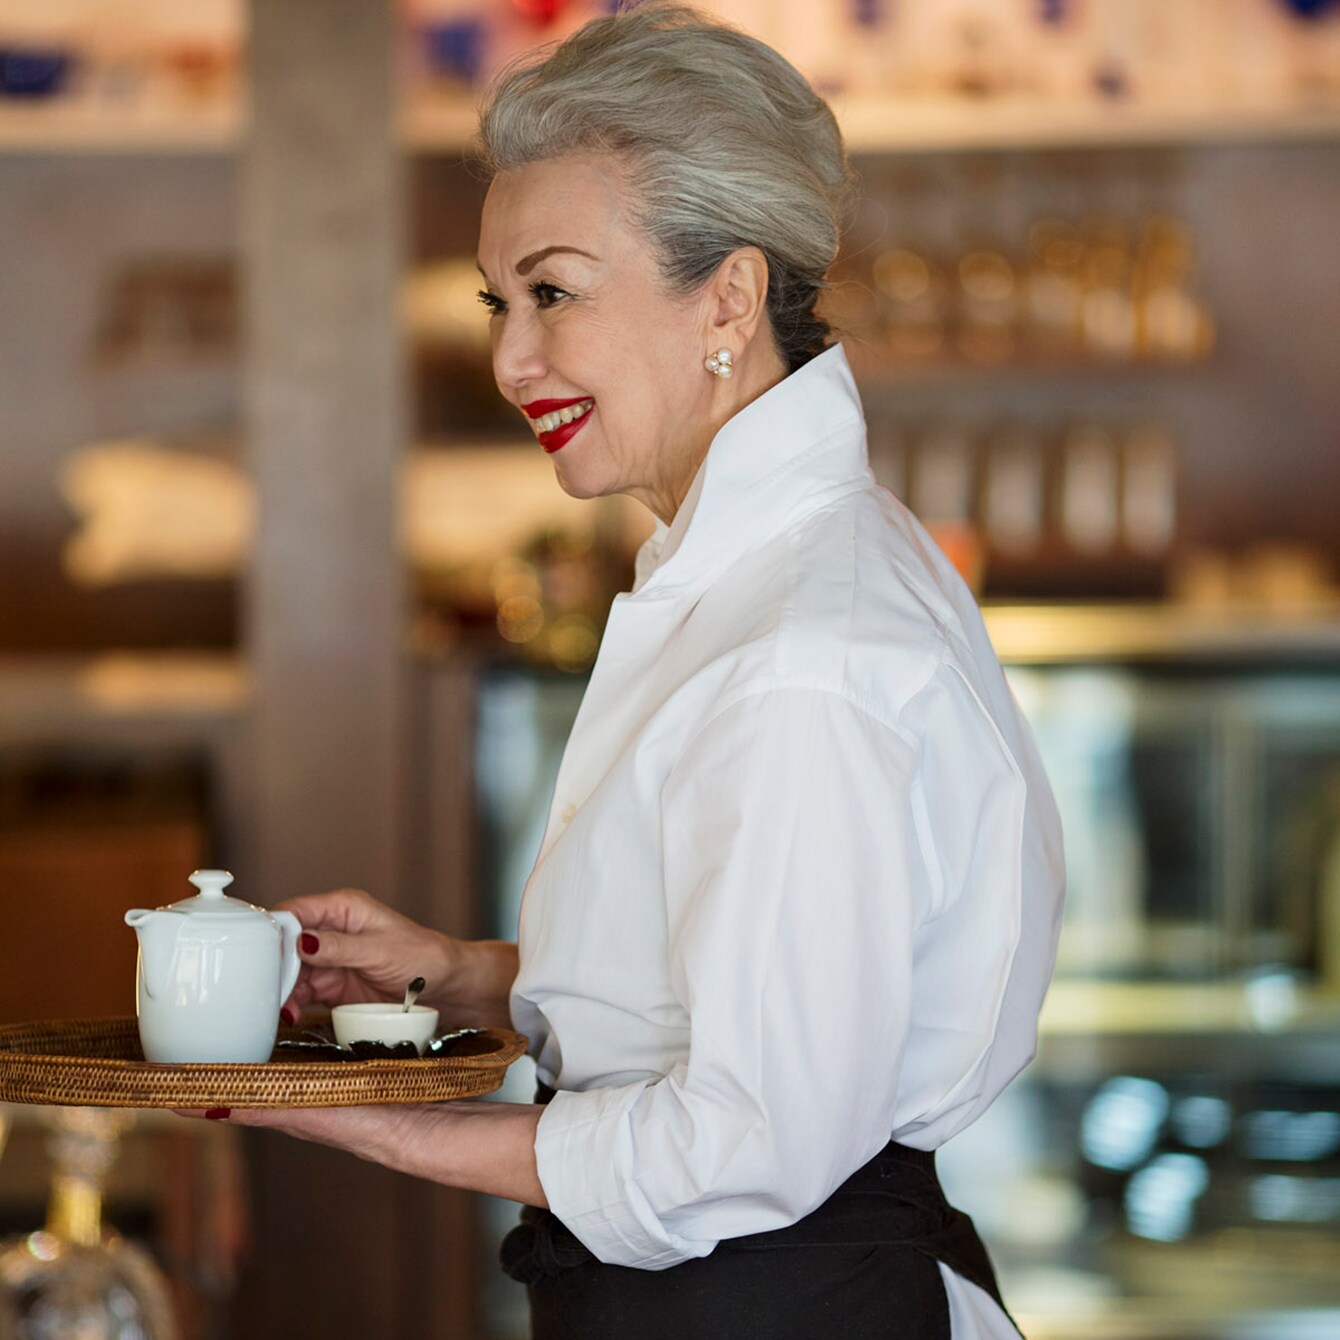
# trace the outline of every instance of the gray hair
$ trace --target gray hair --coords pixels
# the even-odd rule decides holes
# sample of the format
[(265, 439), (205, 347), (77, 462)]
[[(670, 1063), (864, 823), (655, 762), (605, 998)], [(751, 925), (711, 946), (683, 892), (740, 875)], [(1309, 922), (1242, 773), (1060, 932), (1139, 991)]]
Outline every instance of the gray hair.
[(574, 152), (609, 152), (623, 159), (634, 211), (632, 220), (651, 240), (670, 291), (691, 293), (709, 279), (732, 252), (747, 245), (761, 249), (769, 266), (767, 314), (778, 351), (792, 372), (827, 347), (833, 332), (814, 309), (836, 251), (853, 181), (834, 114), (794, 67), (766, 44), (688, 7), (653, 3), (588, 23), (563, 42), (531, 54), (504, 70), (485, 97), (476, 154), (489, 175)]

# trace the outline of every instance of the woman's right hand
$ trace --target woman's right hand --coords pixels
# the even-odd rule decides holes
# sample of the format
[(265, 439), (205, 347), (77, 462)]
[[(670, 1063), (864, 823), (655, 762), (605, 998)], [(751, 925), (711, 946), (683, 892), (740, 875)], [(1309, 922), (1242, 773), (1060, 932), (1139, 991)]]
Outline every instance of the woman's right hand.
[(494, 942), (459, 941), (420, 925), (360, 890), (345, 889), (332, 892), (296, 897), (279, 904), (277, 910), (292, 911), (304, 929), (298, 944), (302, 966), (295, 989), (283, 1009), (284, 1018), (294, 1023), (307, 1005), (401, 1000), (409, 982), (419, 975), (426, 980), (420, 1000), (443, 1010), (452, 1026), (482, 1023), (508, 1025), (506, 998), (516, 971), (515, 947)]
[(427, 984), (421, 998), (427, 1003), (440, 991), (450, 971), (446, 937), (421, 926), (360, 890), (347, 889), (293, 898), (277, 906), (294, 914), (304, 929), (298, 944), (303, 967), (284, 1013), (294, 1019), (309, 1004), (329, 1005), (401, 999), (410, 980), (423, 975)]

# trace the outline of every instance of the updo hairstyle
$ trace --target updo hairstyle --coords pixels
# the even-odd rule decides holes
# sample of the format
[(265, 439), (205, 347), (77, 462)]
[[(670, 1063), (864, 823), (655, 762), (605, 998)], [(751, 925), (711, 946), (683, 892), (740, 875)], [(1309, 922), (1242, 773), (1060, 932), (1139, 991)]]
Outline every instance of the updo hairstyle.
[(833, 332), (814, 310), (837, 247), (852, 180), (838, 127), (830, 109), (793, 66), (762, 42), (685, 6), (651, 3), (588, 23), (560, 44), (523, 57), (498, 76), (482, 107), (477, 155), (489, 176), (574, 152), (609, 152), (622, 159), (634, 211), (633, 222), (651, 241), (670, 292), (687, 295), (705, 283), (732, 252), (747, 245), (761, 249), (768, 263), (767, 315), (778, 351), (791, 372), (827, 347)]

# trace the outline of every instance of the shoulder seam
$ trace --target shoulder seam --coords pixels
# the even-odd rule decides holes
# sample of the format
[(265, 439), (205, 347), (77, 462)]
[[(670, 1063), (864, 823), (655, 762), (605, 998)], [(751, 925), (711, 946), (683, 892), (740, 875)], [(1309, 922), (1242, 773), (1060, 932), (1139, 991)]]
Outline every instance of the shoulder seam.
[[(891, 718), (863, 696), (842, 686), (801, 676), (783, 676), (779, 675), (754, 680), (728, 694), (720, 700), (711, 713), (685, 742), (682, 752), (687, 752), (706, 730), (732, 709), (751, 699), (765, 694), (794, 690), (826, 696), (843, 702), (892, 734), (911, 750), (916, 748), (916, 741), (899, 720)], [(924, 686), (919, 684), (917, 692)]]

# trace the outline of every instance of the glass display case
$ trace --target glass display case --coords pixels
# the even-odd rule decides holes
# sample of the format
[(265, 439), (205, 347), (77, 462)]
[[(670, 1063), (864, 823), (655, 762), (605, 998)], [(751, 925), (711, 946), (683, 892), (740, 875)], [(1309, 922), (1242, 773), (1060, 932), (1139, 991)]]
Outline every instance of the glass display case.
[[(1012, 647), (1006, 671), (1032, 725), (1061, 806), (1066, 838), (1069, 897), (1055, 982), (1044, 1013), (1037, 1061), (983, 1118), (947, 1146), (939, 1162), (952, 1198), (975, 1217), (999, 1264), (1007, 1297), (1029, 1336), (1253, 1337), (1340, 1334), (1340, 957), (1340, 650), (1330, 624), (1323, 652), (1275, 643), (1264, 656), (1224, 636), (1195, 648), (1151, 653), (1178, 614), (1152, 613), (1147, 637), (1098, 653), (1078, 635), (1063, 654)], [(558, 762), (584, 686), (581, 678), (503, 667), (482, 674), (475, 708), (480, 862), (493, 934), (513, 935), (522, 887), (539, 843)], [(524, 1334), (524, 1297), (502, 1279), (484, 1301), (494, 1335)], [(482, 1240), (490, 1253), (515, 1210), (494, 1202)], [(515, 1075), (510, 1096), (526, 1099), (529, 1075)]]
[(945, 1149), (941, 1165), (952, 1192), (981, 1221), (1027, 1334), (1047, 1337), (1095, 1334), (1182, 1336), (1332, 1334), (1340, 1321), (1340, 1068), (1337, 917), (1340, 895), (1340, 678), (1336, 667), (1287, 657), (1263, 661), (1232, 658), (1009, 667), (1012, 686), (1030, 718), (1056, 791), (1066, 834), (1068, 902), (1055, 982), (1044, 1014), (1037, 1061), (981, 1122)]
[(1012, 685), (1032, 723), (1058, 798), (1067, 846), (1068, 912), (1057, 975), (1202, 982), (1274, 967), (1302, 973), (1312, 984), (1340, 985), (1339, 946), (1331, 942), (1340, 896), (1340, 684), (1330, 672), (1282, 668), (1013, 666)]

